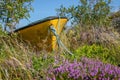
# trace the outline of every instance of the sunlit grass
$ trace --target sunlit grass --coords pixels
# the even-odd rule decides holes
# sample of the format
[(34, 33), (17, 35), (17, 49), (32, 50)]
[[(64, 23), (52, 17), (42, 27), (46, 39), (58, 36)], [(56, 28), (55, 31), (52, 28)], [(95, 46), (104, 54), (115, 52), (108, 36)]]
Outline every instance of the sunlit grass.
[[(49, 52), (42, 50), (44, 51), (36, 51), (35, 48), (34, 49), (32, 45), (26, 43), (20, 39), (15, 35), (11, 36), (5, 35), (7, 34), (2, 34), (0, 40), (0, 79), (7, 80), (37, 80), (41, 79), (45, 80), (48, 75), (48, 70), (53, 68), (53, 69), (59, 66), (67, 61), (67, 60), (71, 62), (76, 61), (80, 61), (81, 57), (85, 56), (85, 57), (97, 59), (101, 60), (104, 63), (109, 63), (113, 65), (119, 66), (120, 62), (119, 58), (120, 54), (119, 38), (119, 34), (113, 30), (106, 30), (100, 29), (104, 31), (100, 32), (100, 30), (93, 31), (89, 29), (90, 30), (84, 30), (79, 31), (77, 28), (77, 32), (75, 29), (72, 29), (71, 32), (66, 33), (68, 34), (62, 33), (60, 38), (67, 48), (73, 52), (73, 54), (72, 56), (67, 53), (62, 47), (57, 50), (58, 51)], [(82, 34), (86, 34), (86, 33), (90, 35), (90, 36), (89, 40), (88, 37), (86, 38), (85, 39), (86, 35), (83, 36)], [(96, 37), (94, 37), (94, 33), (98, 38), (97, 42), (96, 40)], [(99, 34), (95, 34), (98, 32), (99, 32)]]
[(29, 80), (31, 79), (32, 80), (32, 76), (31, 78), (32, 73), (30, 71), (29, 67), (31, 64), (31, 58), (34, 53), (26, 46), (27, 47), (23, 46), (23, 43), (18, 41), (17, 39), (13, 37), (8, 36), (6, 37), (1, 37), (0, 42), (1, 45), (0, 50), (0, 68), (1, 78), (4, 80), (12, 80), (14, 79), (27, 80), (25, 79)]

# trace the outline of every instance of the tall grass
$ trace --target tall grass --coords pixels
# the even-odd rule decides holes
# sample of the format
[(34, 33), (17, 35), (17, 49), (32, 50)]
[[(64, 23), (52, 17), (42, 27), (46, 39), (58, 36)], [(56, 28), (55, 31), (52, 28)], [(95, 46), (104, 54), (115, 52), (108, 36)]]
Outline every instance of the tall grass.
[[(120, 36), (119, 38), (120, 34), (117, 31), (112, 28), (104, 27), (99, 28), (95, 28), (85, 29), (81, 27), (76, 27), (78, 28), (72, 29), (70, 30), (67, 35), (68, 39), (69, 41), (70, 39), (70, 47), (73, 51), (75, 57), (73, 57), (73, 59), (80, 58), (78, 57), (85, 56), (93, 58), (98, 58), (102, 60), (103, 62), (107, 62), (115, 65), (119, 65), (120, 63), (119, 56), (120, 58)], [(69, 58), (72, 59), (72, 57)]]
[(32, 80), (32, 76), (31, 78), (32, 73), (30, 71), (31, 62), (31, 58), (34, 53), (31, 49), (29, 49), (27, 45), (25, 46), (24, 46), (25, 44), (19, 41), (18, 41), (16, 37), (12, 37), (5, 35), (7, 36), (2, 36), (0, 39), (0, 45), (1, 43), (0, 50), (0, 67), (1, 79), (6, 80), (16, 80), (14, 79), (23, 80)]
[(120, 45), (119, 47), (120, 41), (119, 34), (115, 31), (113, 29), (95, 28), (94, 30), (92, 29), (86, 29), (88, 30), (82, 29), (80, 31), (80, 27), (78, 27), (75, 29), (70, 30), (70, 32), (66, 33), (68, 34), (62, 33), (60, 37), (65, 46), (73, 52), (73, 56), (68, 55), (65, 51), (64, 48), (58, 48), (58, 50), (57, 51), (49, 52), (42, 50), (44, 51), (38, 51), (36, 52), (32, 45), (26, 43), (20, 39), (15, 35), (11, 36), (6, 35), (4, 32), (0, 33), (0, 79), (7, 80), (46, 80), (47, 76), (49, 75), (48, 71), (51, 69), (53, 69), (60, 66), (60, 65), (65, 63), (68, 59), (69, 62), (77, 61), (80, 62), (81, 57), (85, 56), (85, 57), (98, 59), (105, 63), (109, 63), (114, 65), (118, 65), (119, 67), (120, 61), (119, 59), (120, 55)]
[(58, 51), (50, 52), (52, 53), (43, 50), (41, 51), (36, 51), (36, 49), (35, 49), (28, 43), (26, 43), (20, 39), (15, 35), (11, 36), (9, 36), (5, 34), (4, 34), (0, 36), (1, 37), (0, 40), (0, 46), (1, 44), (0, 49), (0, 79), (7, 80), (37, 80), (42, 79), (44, 80), (46, 76), (47, 72), (47, 71), (49, 68), (54, 66), (60, 64), (60, 63), (63, 59), (62, 55), (58, 54), (63, 52), (62, 51), (62, 49), (58, 49), (61, 50), (60, 52)]

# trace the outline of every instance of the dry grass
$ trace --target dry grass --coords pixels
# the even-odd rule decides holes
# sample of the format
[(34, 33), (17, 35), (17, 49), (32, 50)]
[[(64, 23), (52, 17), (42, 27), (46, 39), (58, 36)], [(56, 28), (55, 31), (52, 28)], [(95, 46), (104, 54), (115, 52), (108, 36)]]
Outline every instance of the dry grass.
[[(48, 68), (50, 64), (51, 66), (55, 65), (62, 60), (63, 60), (63, 57), (62, 59), (60, 53), (63, 53), (62, 48), (58, 49), (60, 50), (55, 51), (52, 53), (48, 52), (45, 50), (43, 50), (39, 51), (35, 49), (28, 43), (28, 44), (24, 42), (20, 39), (16, 38), (16, 36), (4, 36), (3, 38), (3, 35), (0, 39), (0, 46), (1, 44), (0, 49), (0, 79), (5, 80), (36, 80), (40, 79), (41, 75), (44, 76), (45, 76), (45, 74), (44, 72), (47, 70), (47, 66)], [(37, 71), (36, 68), (42, 69), (41, 70), (41, 71)], [(33, 60), (34, 56), (35, 57), (37, 61)], [(54, 61), (55, 58), (55, 63), (53, 64), (52, 64)], [(41, 74), (42, 71), (44, 74)], [(36, 66), (38, 67), (35, 67)]]
[(81, 30), (77, 31), (76, 29), (73, 29), (69, 31), (69, 34), (67, 34), (68, 38), (70, 42), (70, 47), (75, 50), (77, 48), (80, 46), (87, 44), (90, 45), (95, 44), (102, 45), (107, 47), (114, 46), (119, 46), (120, 44), (120, 34), (112, 28), (104, 28), (106, 27), (100, 28), (95, 28), (87, 29), (85, 30), (84, 28), (84, 30), (80, 27)]
[(20, 79), (21, 80), (32, 80), (32, 76), (31, 78), (32, 73), (30, 72), (31, 62), (31, 56), (35, 54), (34, 53), (31, 49), (30, 50), (28, 46), (24, 46), (24, 44), (23, 43), (18, 41), (16, 38), (12, 37), (5, 37), (3, 38), (4, 37), (0, 38), (0, 42), (1, 46), (0, 51), (0, 67), (1, 79), (6, 80)]
[[(19, 41), (15, 36), (9, 37), (11, 36), (2, 36), (0, 39), (0, 75), (0, 79), (7, 80), (36, 80), (40, 79), (41, 75), (45, 77), (46, 73), (48, 68), (58, 65), (67, 59), (64, 57), (68, 55), (64, 55), (61, 53), (66, 53), (64, 49), (62, 47), (58, 49), (58, 50), (51, 53), (48, 53), (48, 52), (44, 50), (40, 51), (35, 51), (35, 50), (32, 45), (26, 43), (19, 39)], [(112, 29), (98, 28), (83, 30), (79, 28), (77, 28), (69, 31), (67, 34), (63, 33), (61, 34), (60, 38), (65, 46), (69, 49), (71, 50), (75, 50), (79, 47), (87, 44), (88, 45), (96, 44), (101, 45), (102, 45), (105, 47), (111, 48), (112, 50), (111, 46), (114, 46), (119, 47), (114, 49), (111, 51), (115, 51), (115, 49), (118, 53), (114, 52), (117, 53), (112, 55), (119, 59), (119, 49), (120, 41), (119, 34), (115, 31)], [(41, 71), (37, 71), (37, 69), (41, 69)], [(35, 57), (35, 60), (33, 60), (33, 57)], [(33, 64), (34, 62), (34, 66)], [(71, 59), (71, 56), (70, 57)]]

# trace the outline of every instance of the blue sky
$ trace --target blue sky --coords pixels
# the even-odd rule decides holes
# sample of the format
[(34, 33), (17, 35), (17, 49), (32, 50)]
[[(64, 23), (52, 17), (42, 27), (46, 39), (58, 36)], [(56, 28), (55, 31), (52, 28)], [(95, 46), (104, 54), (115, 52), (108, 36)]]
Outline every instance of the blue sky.
[[(34, 9), (34, 11), (32, 12), (30, 12), (30, 16), (31, 16), (29, 19), (29, 21), (25, 20), (21, 20), (18, 26), (17, 27), (25, 26), (26, 25), (30, 23), (44, 18), (50, 16), (56, 16), (56, 12), (55, 9), (60, 7), (60, 5), (65, 5), (63, 6), (68, 7), (72, 5), (76, 5), (79, 4), (79, 0), (34, 0), (34, 3), (33, 1), (32, 5)], [(120, 0), (112, 0), (112, 1), (111, 5), (115, 7), (112, 7), (113, 12), (114, 11), (118, 10), (120, 4)]]

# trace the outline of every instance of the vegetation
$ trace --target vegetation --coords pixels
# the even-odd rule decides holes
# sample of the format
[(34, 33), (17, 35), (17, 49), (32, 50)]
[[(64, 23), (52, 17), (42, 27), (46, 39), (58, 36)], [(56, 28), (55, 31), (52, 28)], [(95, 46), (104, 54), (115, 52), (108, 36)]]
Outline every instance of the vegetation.
[(115, 30), (116, 28), (119, 33), (120, 31), (120, 10), (116, 12), (110, 16), (110, 19), (112, 19), (113, 26), (115, 27)]
[(110, 12), (110, 6), (111, 0), (80, 0), (80, 4), (76, 6), (72, 6), (68, 8), (66, 8), (63, 6), (62, 6), (58, 9), (57, 10), (58, 14), (61, 16), (67, 16), (68, 18), (73, 20), (73, 24), (75, 22), (78, 26), (78, 24), (82, 27), (88, 26), (88, 25), (92, 27), (93, 25), (93, 27), (97, 27), (102, 26), (107, 24), (107, 16)]
[(1, 0), (0, 3), (0, 21), (2, 24), (3, 26), (4, 24), (4, 28), (6, 31), (7, 25), (10, 29), (14, 29), (15, 28), (17, 23), (19, 23), (20, 20), (26, 18), (24, 19), (28, 19), (30, 17), (29, 13), (32, 9), (31, 2), (34, 0), (11, 0), (13, 1), (9, 0)]
[(51, 77), (49, 77), (49, 75), (47, 80), (63, 80), (67, 79), (72, 80), (102, 80), (100, 79), (107, 80), (113, 80), (111, 79), (119, 80), (120, 74), (119, 76), (120, 72), (120, 68), (115, 66), (113, 66), (109, 64), (104, 64), (98, 60), (95, 61), (87, 58), (81, 58), (81, 61), (79, 62), (75, 61), (71, 63), (67, 61), (61, 65), (57, 68), (49, 70), (50, 71), (49, 74), (51, 75), (55, 75)]
[[(80, 4), (79, 5), (66, 8), (62, 6), (58, 9), (57, 10), (60, 16), (67, 16), (68, 18), (73, 20), (74, 27), (68, 30), (67, 33), (68, 34), (62, 33), (60, 37), (66, 46), (72, 51), (73, 55), (70, 55), (65, 52), (61, 48), (53, 52), (47, 52), (43, 50), (38, 52), (34, 49), (32, 45), (28, 43), (28, 44), (24, 43), (16, 34), (12, 35), (8, 35), (5, 31), (2, 30), (2, 26), (5, 25), (4, 27), (10, 27), (13, 29), (15, 23), (18, 23), (20, 19), (27, 18), (29, 17), (29, 13), (28, 13), (31, 9), (31, 0), (25, 0), (23, 1), (19, 0), (11, 1), (7, 0), (4, 0), (0, 1), (0, 20), (2, 23), (0, 26), (0, 79), (3, 80), (67, 80), (80, 80), (78, 79), (85, 80), (118, 80), (120, 79), (120, 58), (119, 60), (120, 54), (120, 35), (118, 31), (118, 28), (114, 29), (113, 25), (110, 22), (115, 18), (113, 14), (111, 17), (111, 11), (110, 6), (111, 0), (80, 0)], [(24, 13), (18, 13), (19, 9)], [(11, 16), (11, 12), (15, 14), (16, 15)], [(18, 8), (15, 11), (14, 8)], [(119, 13), (115, 14), (118, 16)], [(17, 2), (14, 4), (12, 3)], [(29, 6), (26, 5), (28, 4)], [(116, 22), (115, 25), (117, 24)]]

